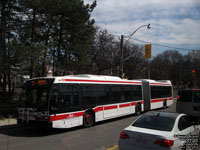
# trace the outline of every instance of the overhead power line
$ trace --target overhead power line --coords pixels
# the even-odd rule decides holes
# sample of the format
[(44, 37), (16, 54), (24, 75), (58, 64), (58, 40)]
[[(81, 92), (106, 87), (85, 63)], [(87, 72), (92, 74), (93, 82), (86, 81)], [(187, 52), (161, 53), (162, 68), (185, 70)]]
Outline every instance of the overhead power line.
[[(162, 47), (173, 49), (187, 51), (196, 50), (194, 49), (183, 48), (171, 46), (163, 44), (160, 44), (152, 42), (142, 40), (134, 38), (131, 37), (130, 39), (144, 43), (150, 44)], [(119, 38), (121, 37), (119, 35), (111, 34), (109, 34)]]
[(181, 50), (188, 51), (193, 50), (195, 49), (191, 49), (176, 47), (166, 45), (160, 44), (155, 43), (142, 40), (141, 40), (134, 38), (130, 38), (132, 39), (136, 41), (137, 41), (150, 44), (163, 47), (177, 49), (177, 50)]
[[(160, 44), (152, 42), (142, 40), (134, 38), (130, 37), (132, 38), (128, 38), (130, 39), (144, 43), (149, 44), (151, 44), (157, 46), (168, 48), (178, 50), (186, 51), (190, 51), (194, 50), (197, 51), (195, 50), (200, 51), (200, 48), (199, 50), (195, 49), (184, 48), (176, 47), (164, 44)], [(120, 39), (120, 36), (115, 34), (109, 33), (111, 35)], [(128, 40), (124, 39), (126, 41), (127, 41), (125, 45), (127, 44)]]

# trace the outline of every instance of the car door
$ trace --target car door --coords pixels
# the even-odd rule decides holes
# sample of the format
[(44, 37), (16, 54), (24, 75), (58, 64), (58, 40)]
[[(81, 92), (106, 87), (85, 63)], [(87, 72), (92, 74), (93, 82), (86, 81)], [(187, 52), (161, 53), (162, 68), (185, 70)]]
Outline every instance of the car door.
[[(185, 115), (185, 116), (180, 117), (180, 118), (177, 125), (178, 125), (178, 127), (179, 131), (177, 133), (175, 137), (177, 138), (177, 143), (175, 143), (179, 146), (178, 147), (184, 146), (184, 143), (186, 143), (186, 145), (191, 144), (191, 142), (189, 141), (193, 140), (193, 136), (198, 134), (197, 129), (194, 125), (193, 126), (192, 119), (190, 117)], [(195, 144), (194, 142), (193, 144)]]
[(192, 117), (188, 116), (184, 116), (180, 119), (183, 119), (180, 121), (182, 121), (184, 125), (185, 123), (185, 128), (189, 130), (190, 130), (190, 135), (199, 135), (199, 125), (194, 125), (193, 121), (194, 123), (194, 121)]

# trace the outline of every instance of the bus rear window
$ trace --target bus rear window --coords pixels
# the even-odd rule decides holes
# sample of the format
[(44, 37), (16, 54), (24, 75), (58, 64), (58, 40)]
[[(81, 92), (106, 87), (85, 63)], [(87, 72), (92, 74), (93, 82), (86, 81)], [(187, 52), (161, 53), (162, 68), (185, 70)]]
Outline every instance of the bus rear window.
[(184, 92), (180, 92), (179, 94), (180, 98), (179, 101), (186, 102), (192, 102), (192, 98), (193, 94), (192, 96), (192, 91), (182, 91)]

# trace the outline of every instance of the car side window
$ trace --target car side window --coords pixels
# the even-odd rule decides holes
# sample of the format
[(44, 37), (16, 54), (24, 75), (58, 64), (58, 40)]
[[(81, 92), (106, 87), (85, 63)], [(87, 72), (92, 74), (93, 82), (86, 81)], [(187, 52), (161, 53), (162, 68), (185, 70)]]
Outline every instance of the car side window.
[(181, 131), (191, 126), (192, 126), (192, 122), (190, 118), (187, 116), (183, 116), (179, 119), (178, 126), (179, 130)]

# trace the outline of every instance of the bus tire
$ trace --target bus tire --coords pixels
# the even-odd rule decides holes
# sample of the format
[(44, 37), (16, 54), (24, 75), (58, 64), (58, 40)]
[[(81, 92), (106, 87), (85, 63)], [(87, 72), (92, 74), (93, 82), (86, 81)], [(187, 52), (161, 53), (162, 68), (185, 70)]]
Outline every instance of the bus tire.
[(136, 115), (140, 115), (141, 113), (141, 104), (139, 103), (137, 103), (135, 107), (135, 113)]
[(166, 109), (167, 107), (167, 101), (168, 100), (164, 99), (163, 104), (163, 108)]
[(90, 127), (94, 125), (95, 120), (93, 119), (95, 119), (94, 115), (95, 114), (90, 111), (88, 111), (84, 113), (83, 120), (83, 126), (86, 127)]

